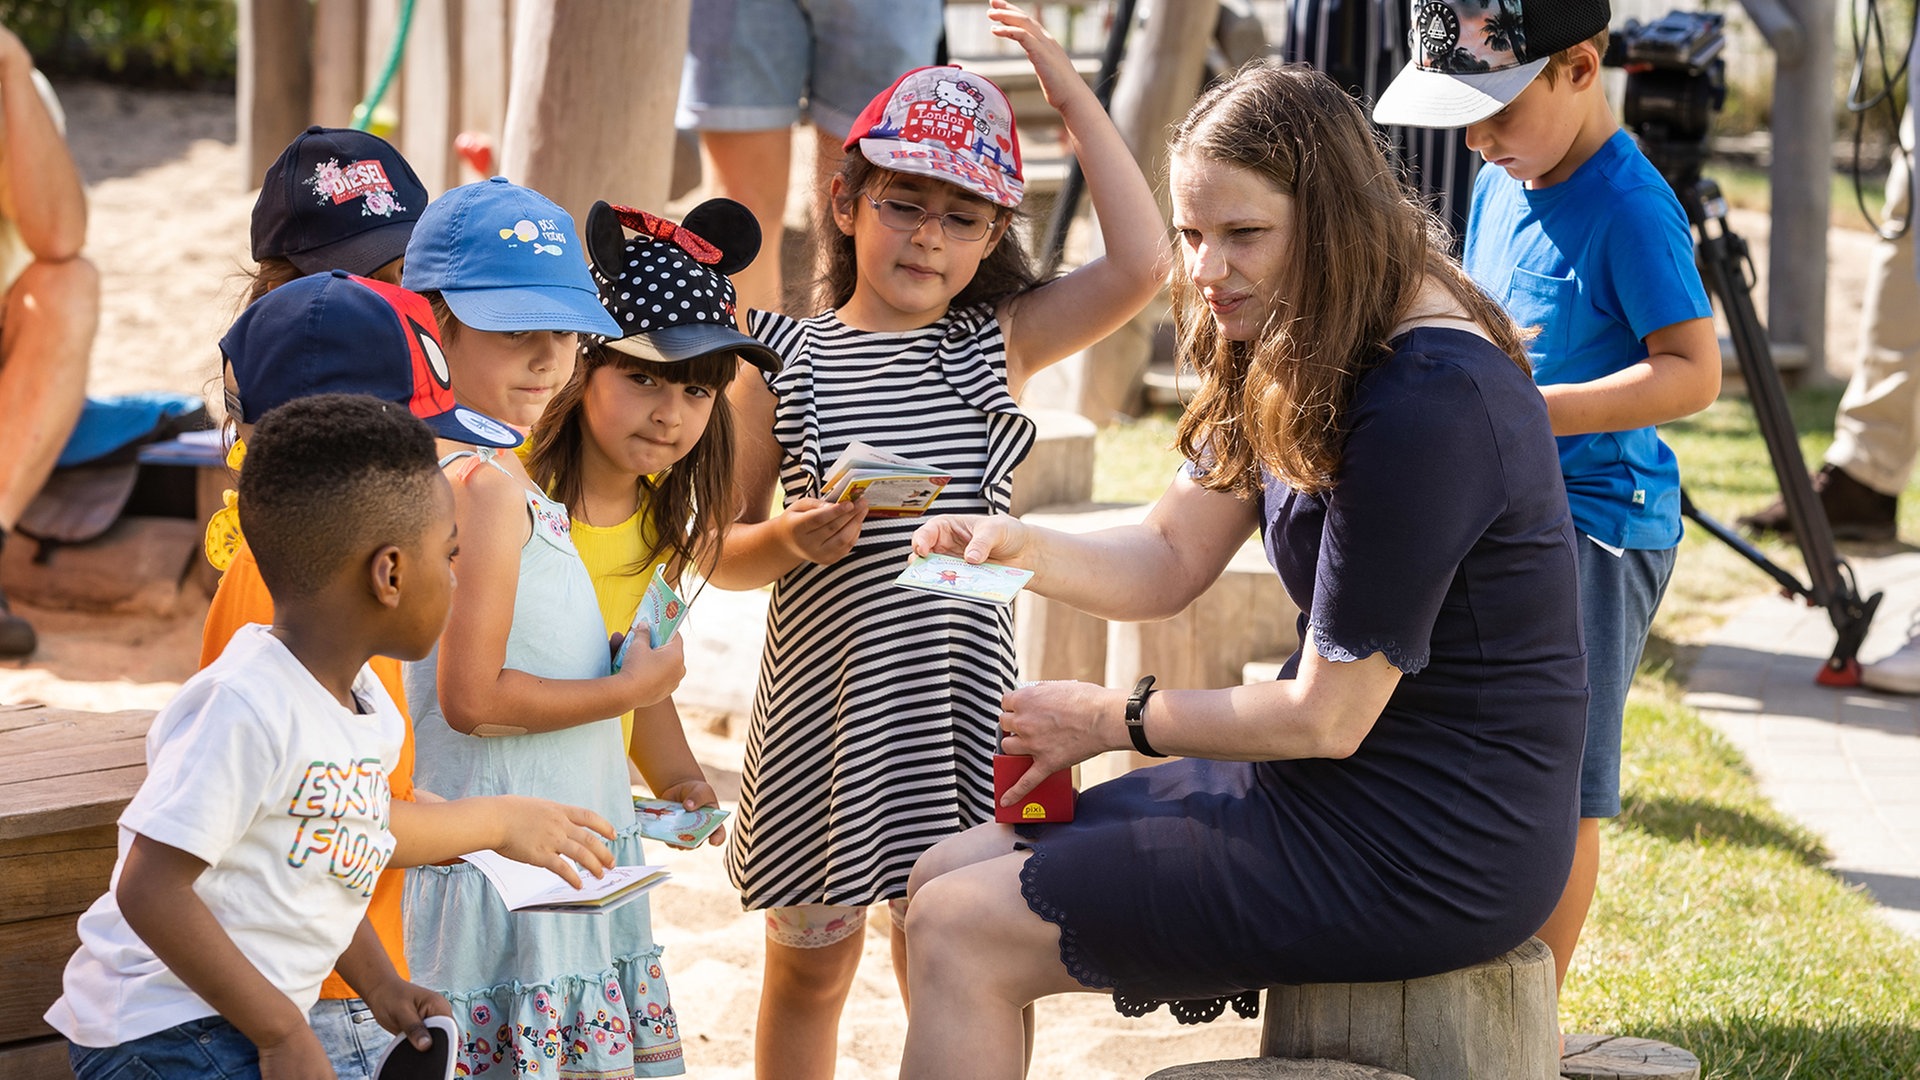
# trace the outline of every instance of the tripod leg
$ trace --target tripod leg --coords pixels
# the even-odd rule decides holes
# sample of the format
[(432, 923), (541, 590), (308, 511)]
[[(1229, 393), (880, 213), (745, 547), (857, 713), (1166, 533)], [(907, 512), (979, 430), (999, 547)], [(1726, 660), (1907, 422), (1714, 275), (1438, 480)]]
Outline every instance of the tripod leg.
[[(1822, 684), (1851, 686), (1859, 683), (1857, 652), (1881, 596), (1862, 601), (1855, 590), (1850, 570), (1836, 552), (1831, 526), (1811, 484), (1780, 378), (1753, 303), (1745, 274), (1746, 244), (1727, 225), (1717, 186), (1702, 180), (1694, 190), (1679, 193), (1696, 230), (1699, 263), (1707, 286), (1720, 301), (1730, 327), (1737, 359), (1809, 576), (1809, 586), (1792, 590), (1827, 610), (1837, 636), (1836, 648), (1817, 678)], [(1735, 547), (1778, 580), (1787, 576), (1750, 545)]]

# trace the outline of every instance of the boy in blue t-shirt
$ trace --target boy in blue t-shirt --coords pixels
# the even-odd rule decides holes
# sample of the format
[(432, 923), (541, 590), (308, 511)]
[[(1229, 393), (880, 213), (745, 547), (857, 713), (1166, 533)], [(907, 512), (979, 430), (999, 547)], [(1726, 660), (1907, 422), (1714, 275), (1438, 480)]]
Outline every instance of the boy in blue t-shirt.
[(1575, 863), (1563, 898), (1539, 936), (1551, 947), (1562, 983), (1592, 897), (1598, 870), (1598, 819), (1618, 814), (1620, 731), (1627, 691), (1672, 568), (1680, 532), (1678, 463), (1652, 426), (1693, 414), (1714, 401), (1720, 384), (1721, 356), (1685, 215), (1669, 186), (1615, 120), (1600, 84), (1610, 11), (1606, 0), (1414, 0), (1414, 58), (1379, 99), (1373, 118), (1383, 124), (1466, 128), (1466, 143), (1490, 165), (1477, 175), (1463, 258), (1469, 273), (1524, 327), (1539, 329), (1528, 349), (1558, 443), (1578, 544), (1583, 629), (1589, 661), (1590, 700)]

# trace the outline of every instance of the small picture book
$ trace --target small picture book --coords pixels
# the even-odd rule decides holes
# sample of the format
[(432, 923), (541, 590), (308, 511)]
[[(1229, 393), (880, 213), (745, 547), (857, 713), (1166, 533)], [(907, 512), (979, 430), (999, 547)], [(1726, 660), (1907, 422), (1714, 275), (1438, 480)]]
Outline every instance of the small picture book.
[(633, 802), (642, 835), (676, 848), (691, 849), (699, 847), (729, 816), (729, 812), (716, 807), (704, 806), (689, 811), (681, 803), (635, 796)]
[(644, 626), (651, 647), (658, 649), (670, 639), (686, 616), (688, 604), (682, 600), (665, 578), (665, 565), (657, 566), (636, 609), (635, 614), (612, 664), (613, 672), (619, 672), (633, 643)]
[(962, 558), (940, 554), (916, 557), (895, 580), (896, 585), (977, 601), (1002, 604), (1010, 603), (1032, 576), (1032, 571), (991, 563), (969, 564)]
[(873, 517), (910, 517), (922, 514), (950, 481), (952, 476), (944, 470), (918, 463), (899, 455), (879, 450), (863, 442), (855, 442), (846, 449), (827, 471), (823, 481), (824, 499), (829, 502), (849, 502), (864, 495), (869, 505), (868, 516)]
[(551, 870), (517, 862), (488, 849), (461, 856), (484, 874), (511, 911), (599, 914), (628, 903), (671, 878), (665, 867), (652, 865), (618, 866), (608, 869), (603, 877), (595, 878), (582, 869), (583, 888), (576, 890)]

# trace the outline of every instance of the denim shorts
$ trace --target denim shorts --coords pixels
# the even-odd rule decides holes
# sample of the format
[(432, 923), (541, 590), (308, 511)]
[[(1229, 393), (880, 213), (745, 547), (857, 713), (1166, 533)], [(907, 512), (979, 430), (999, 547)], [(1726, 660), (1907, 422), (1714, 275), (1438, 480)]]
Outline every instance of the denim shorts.
[(92, 1048), (70, 1043), (70, 1061), (76, 1080), (260, 1080), (257, 1049), (249, 1039), (225, 1019), (217, 1015), (198, 1019), (114, 1047)]
[(842, 140), (865, 105), (907, 71), (933, 63), (943, 24), (941, 0), (697, 0), (693, 7), (676, 127), (712, 131), (753, 131), (788, 128), (804, 115), (821, 131)]
[(385, 1031), (374, 1019), (372, 1012), (361, 999), (320, 999), (308, 1013), (309, 1022), (327, 1053), (339, 1080), (371, 1080), (380, 1057), (396, 1036)]
[(1629, 690), (1658, 607), (1675, 563), (1676, 550), (1627, 550), (1618, 557), (1581, 532), (1576, 543), (1583, 633), (1587, 652), (1590, 696), (1580, 792), (1581, 818), (1610, 818), (1620, 813), (1620, 764), (1623, 714)]

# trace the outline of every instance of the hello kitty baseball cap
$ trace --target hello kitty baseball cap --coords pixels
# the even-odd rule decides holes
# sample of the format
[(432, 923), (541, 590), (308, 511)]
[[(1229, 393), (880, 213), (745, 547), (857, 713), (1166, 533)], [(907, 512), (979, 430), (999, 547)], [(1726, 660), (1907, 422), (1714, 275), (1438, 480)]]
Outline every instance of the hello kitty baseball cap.
[(954, 66), (928, 66), (909, 71), (870, 102), (857, 118), (843, 147), (848, 151), (859, 150), (866, 159), (878, 167), (950, 182), (995, 204), (1011, 208), (1021, 203), (1024, 189), (1021, 155), (1012, 108), (1004, 93), (987, 78)]
[(452, 189), (430, 203), (417, 223), (407, 247), (401, 284), (416, 292), (438, 291), (460, 323), (481, 331), (567, 331), (614, 336), (621, 330), (603, 310), (570, 214), (538, 192), (496, 177)]

